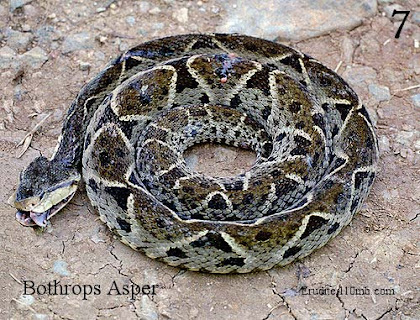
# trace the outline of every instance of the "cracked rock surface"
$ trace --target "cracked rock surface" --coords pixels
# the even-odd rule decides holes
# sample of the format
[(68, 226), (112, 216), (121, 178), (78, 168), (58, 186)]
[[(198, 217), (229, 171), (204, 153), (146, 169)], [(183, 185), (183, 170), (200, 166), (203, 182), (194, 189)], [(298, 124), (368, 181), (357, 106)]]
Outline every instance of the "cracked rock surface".
[[(376, 127), (381, 151), (378, 176), (368, 200), (349, 226), (324, 247), (305, 259), (282, 268), (254, 274), (220, 276), (183, 271), (152, 260), (122, 244), (111, 234), (90, 205), (82, 187), (68, 206), (52, 219), (52, 224), (44, 232), (20, 226), (14, 219), (15, 211), (6, 202), (14, 190), (20, 172), (35, 156), (52, 154), (67, 108), (83, 84), (104, 67), (109, 60), (131, 46), (153, 38), (182, 33), (209, 32), (223, 28), (235, 12), (229, 10), (229, 3), (239, 6), (240, 1), (203, 0), (191, 1), (152, 0), (146, 1), (116, 1), (0, 1), (0, 189), (0, 246), (0, 319), (280, 319), (419, 319), (419, 294), (420, 148), (420, 112), (416, 98), (420, 93), (420, 48), (420, 25), (411, 18), (420, 10), (418, 1), (366, 1), (370, 6), (356, 8), (370, 13), (340, 30), (328, 29), (328, 34), (309, 39), (304, 36), (286, 43), (314, 57), (339, 73), (358, 93), (369, 110)], [(189, 164), (197, 170), (213, 174), (232, 175), (252, 166), (253, 153), (207, 145), (195, 148), (187, 156)], [(388, 17), (385, 6), (396, 5), (412, 11), (403, 28), (399, 40), (394, 37), (401, 21)], [(14, 146), (50, 112), (51, 115), (33, 137), (30, 148), (19, 158), (22, 149)], [(265, 38), (288, 37), (271, 28), (269, 34), (259, 34)], [(305, 14), (315, 16), (315, 5), (305, 9)], [(275, 6), (264, 10), (282, 10)], [(331, 1), (318, 2), (327, 6)], [(297, 20), (293, 28), (300, 28)], [(275, 15), (267, 14), (269, 20)]]

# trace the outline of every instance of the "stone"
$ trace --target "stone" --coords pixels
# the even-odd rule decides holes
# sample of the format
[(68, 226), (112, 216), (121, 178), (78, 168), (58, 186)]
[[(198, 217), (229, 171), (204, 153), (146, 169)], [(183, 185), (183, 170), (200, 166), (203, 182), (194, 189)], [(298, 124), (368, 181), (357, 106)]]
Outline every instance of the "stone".
[(389, 152), (390, 150), (390, 144), (389, 140), (386, 136), (382, 136), (378, 139), (378, 143), (380, 152)]
[(147, 13), (150, 9), (150, 3), (145, 1), (141, 1), (138, 5), (139, 5), (139, 11), (142, 13)]
[(410, 66), (409, 67), (413, 70), (415, 74), (420, 75), (420, 53), (418, 54), (414, 54), (411, 58)]
[(16, 85), (14, 89), (14, 93), (13, 95), (14, 101), (22, 101), (23, 99), (24, 94), (28, 92), (27, 91), (22, 89), (22, 85), (18, 84), (19, 85)]
[(418, 108), (420, 108), (420, 93), (418, 94), (412, 95), (411, 98), (415, 107)]
[(392, 15), (395, 9), (396, 10), (408, 10), (398, 4), (392, 4), (384, 7), (384, 9), (383, 9), (385, 13), (388, 18), (393, 18), (391, 19), (400, 21), (403, 20), (404, 16), (404, 14), (397, 14), (393, 16)]
[(17, 56), (15, 51), (9, 47), (7, 46), (3, 46), (5, 47), (0, 48), (0, 69), (4, 69), (11, 68), (15, 62), (16, 56)]
[(43, 44), (49, 44), (53, 41), (56, 41), (60, 39), (61, 35), (61, 33), (56, 30), (54, 26), (48, 24), (44, 24), (34, 32), (37, 37), (38, 43)]
[(56, 260), (54, 263), (53, 268), (52, 268), (54, 272), (62, 276), (69, 276), (70, 274), (70, 273), (67, 269), (67, 264), (65, 261), (61, 260)]
[(22, 31), (26, 32), (30, 32), (31, 30), (31, 26), (28, 24), (23, 24), (22, 27)]
[(420, 12), (414, 12), (412, 16), (411, 17), (411, 22), (415, 23), (419, 25), (420, 25)]
[(405, 130), (398, 132), (397, 136), (396, 137), (396, 142), (397, 142), (402, 145), (408, 147), (412, 146), (416, 135), (414, 131), (403, 131)]
[(327, 0), (323, 1), (301, 0), (269, 0), (265, 1), (253, 0), (236, 0), (222, 2), (225, 7), (226, 16), (217, 29), (220, 32), (236, 32), (251, 35), (268, 39), (281, 39), (300, 40), (322, 35), (337, 29), (344, 30), (351, 29), (361, 24), (363, 19), (376, 15), (377, 5), (376, 0), (357, 0), (339, 1)]
[(35, 47), (29, 51), (25, 52), (20, 58), (23, 64), (24, 64), (34, 69), (40, 68), (48, 59), (48, 55), (47, 54), (42, 48), (38, 47)]
[(152, 26), (153, 30), (160, 30), (164, 28), (165, 24), (162, 22), (156, 22), (158, 23), (154, 23)]
[(82, 71), (87, 71), (91, 68), (91, 64), (87, 62), (81, 61), (79, 63), (79, 69)]
[(93, 48), (94, 44), (94, 40), (88, 32), (83, 32), (71, 35), (70, 35), (65, 38), (62, 48), (62, 51), (64, 54), (80, 50), (90, 49)]
[(26, 18), (31, 18), (35, 19), (40, 16), (40, 13), (38, 9), (32, 5), (30, 4), (23, 6), (23, 11)]
[(370, 93), (371, 93), (378, 102), (386, 101), (390, 100), (391, 97), (390, 92), (388, 87), (379, 85), (372, 83), (373, 84), (369, 84), (368, 88)]
[(343, 73), (343, 78), (347, 81), (348, 81), (350, 85), (359, 86), (364, 86), (364, 87), (370, 83), (374, 82), (376, 80), (377, 74), (375, 70), (373, 68), (365, 66), (358, 66), (356, 67), (352, 67), (346, 68), (344, 72)]
[(138, 310), (139, 310), (138, 314), (139, 314), (141, 319), (157, 320), (159, 317), (156, 308), (154, 304), (150, 299), (150, 298), (145, 295), (143, 295), (140, 300)]
[(349, 65), (352, 63), (354, 51), (355, 50), (353, 42), (350, 37), (345, 36), (342, 41), (341, 45), (342, 51), (342, 56), (344, 61)]
[(149, 10), (149, 13), (155, 15), (155, 14), (159, 14), (161, 11), (162, 10), (158, 7), (154, 7), (153, 9)]
[(101, 51), (95, 51), (94, 55), (96, 59), (100, 61), (104, 61), (106, 57), (105, 55), (106, 54)]
[(6, 32), (7, 41), (7, 45), (11, 48), (15, 50), (22, 50), (26, 49), (29, 45), (33, 38), (32, 34), (24, 32), (16, 31), (17, 30), (8, 29)]
[(119, 45), (119, 50), (123, 52), (128, 50), (129, 49), (129, 45), (125, 42), (121, 42)]
[(34, 0), (10, 0), (10, 11), (12, 12), (18, 8), (23, 7), (24, 5), (29, 3), (33, 1)]
[(181, 23), (187, 23), (188, 21), (188, 8), (181, 8), (181, 9), (174, 11), (172, 17)]
[(134, 26), (136, 22), (136, 21), (135, 17), (131, 16), (128, 16), (126, 19), (127, 24), (131, 25), (129, 26)]

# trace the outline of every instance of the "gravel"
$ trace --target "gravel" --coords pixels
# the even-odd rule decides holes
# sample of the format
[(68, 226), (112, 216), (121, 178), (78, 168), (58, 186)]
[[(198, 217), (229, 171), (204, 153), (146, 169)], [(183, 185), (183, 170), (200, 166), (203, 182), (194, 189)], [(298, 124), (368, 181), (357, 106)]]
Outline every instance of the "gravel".
[(334, 30), (340, 29), (344, 30), (353, 28), (361, 24), (363, 19), (373, 16), (377, 10), (377, 4), (376, 0), (358, 0), (338, 1), (328, 0), (322, 1), (300, 0), (269, 0), (265, 1), (253, 0), (248, 1), (236, 0), (223, 3), (226, 15), (218, 29), (221, 32), (237, 32), (272, 39), (278, 38), (283, 39), (299, 40), (322, 35)]
[(65, 38), (62, 48), (62, 51), (64, 54), (76, 51), (82, 50), (89, 49), (93, 48), (94, 44), (94, 40), (90, 33), (86, 32), (83, 32), (71, 35), (70, 35)]

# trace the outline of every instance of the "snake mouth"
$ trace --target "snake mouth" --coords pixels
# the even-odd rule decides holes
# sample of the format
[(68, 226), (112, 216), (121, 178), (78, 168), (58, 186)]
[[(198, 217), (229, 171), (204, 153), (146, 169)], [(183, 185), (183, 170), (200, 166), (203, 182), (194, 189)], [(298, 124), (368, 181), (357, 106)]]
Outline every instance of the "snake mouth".
[(49, 219), (57, 213), (74, 197), (75, 191), (69, 195), (61, 201), (51, 207), (45, 211), (41, 212), (29, 211), (18, 210), (16, 213), (16, 220), (24, 226), (31, 227), (39, 226), (42, 227), (46, 227)]

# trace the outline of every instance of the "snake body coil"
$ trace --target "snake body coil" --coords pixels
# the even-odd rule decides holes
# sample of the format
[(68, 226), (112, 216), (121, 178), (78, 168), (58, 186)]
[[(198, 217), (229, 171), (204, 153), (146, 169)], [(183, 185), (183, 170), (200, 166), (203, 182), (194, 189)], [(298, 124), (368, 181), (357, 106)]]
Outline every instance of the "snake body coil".
[[(223, 34), (174, 36), (147, 42), (129, 50), (113, 61), (82, 89), (69, 110), (57, 151), (51, 161), (77, 169), (82, 162), (82, 174), (91, 203), (99, 211), (101, 219), (128, 245), (168, 264), (198, 271), (222, 273), (264, 270), (302, 258), (323, 245), (349, 223), (367, 195), (374, 178), (378, 154), (376, 137), (367, 112), (352, 89), (335, 73), (315, 60), (289, 47), (253, 37)], [(248, 171), (235, 177), (211, 177), (190, 170), (186, 164), (182, 153), (191, 146), (204, 142), (214, 142), (253, 150), (257, 156), (256, 162)]]

